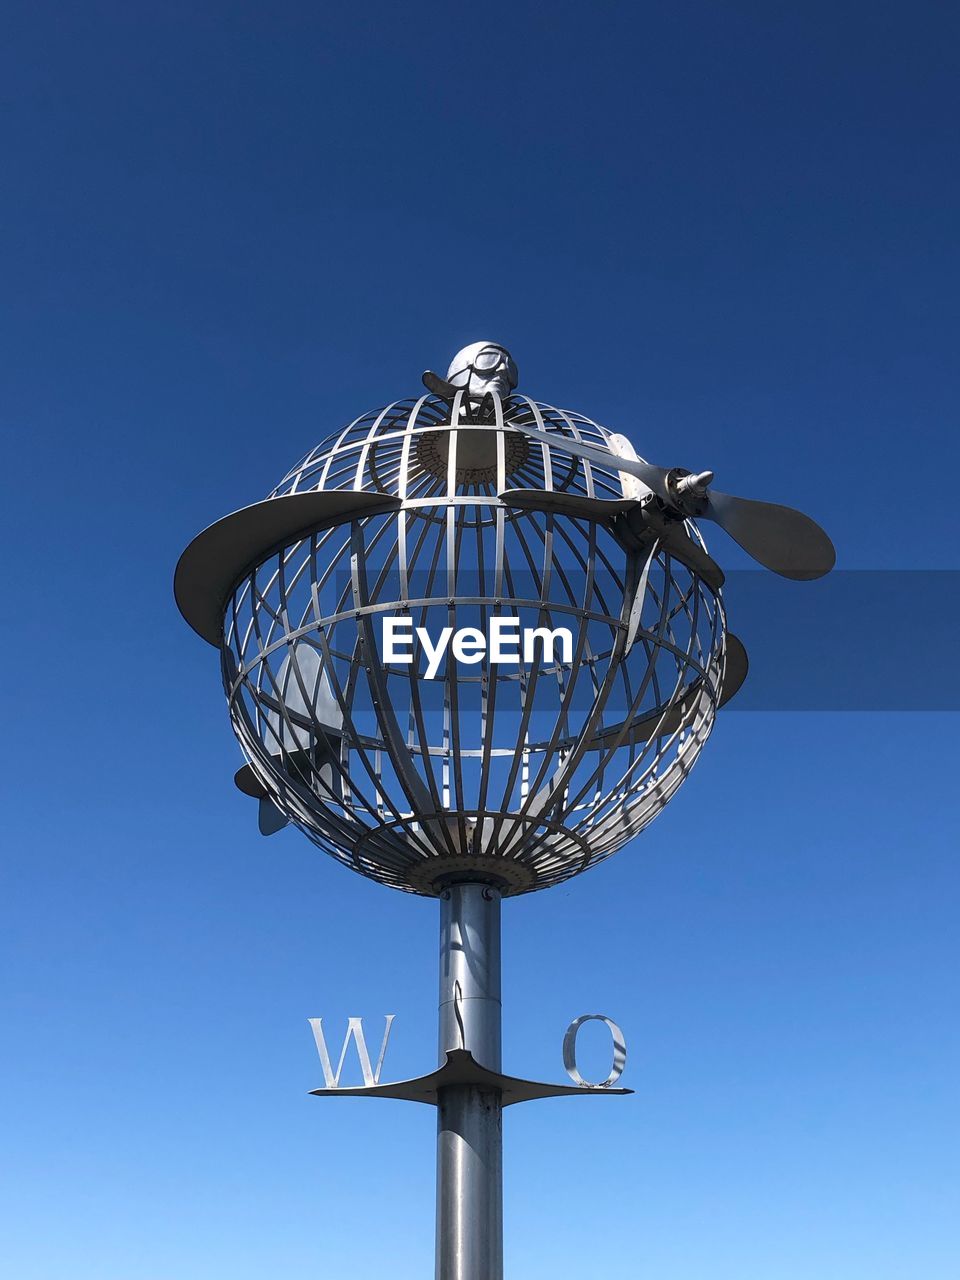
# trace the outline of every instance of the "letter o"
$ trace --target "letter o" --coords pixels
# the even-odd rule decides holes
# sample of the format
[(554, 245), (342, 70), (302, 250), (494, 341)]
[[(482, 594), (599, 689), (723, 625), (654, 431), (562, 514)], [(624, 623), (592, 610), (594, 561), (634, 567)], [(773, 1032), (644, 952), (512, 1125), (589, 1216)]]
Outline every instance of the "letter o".
[[(576, 1085), (586, 1088), (603, 1089), (615, 1085), (622, 1075), (626, 1060), (626, 1048), (623, 1034), (619, 1026), (608, 1017), (598, 1014), (587, 1014), (574, 1019), (566, 1031), (563, 1042), (563, 1060), (565, 1070)], [(578, 1069), (576, 1059), (576, 1044), (579, 1030), (584, 1023), (593, 1020), (602, 1021), (611, 1032), (613, 1051), (613, 1059), (610, 1073), (604, 1082), (595, 1083), (584, 1080)]]

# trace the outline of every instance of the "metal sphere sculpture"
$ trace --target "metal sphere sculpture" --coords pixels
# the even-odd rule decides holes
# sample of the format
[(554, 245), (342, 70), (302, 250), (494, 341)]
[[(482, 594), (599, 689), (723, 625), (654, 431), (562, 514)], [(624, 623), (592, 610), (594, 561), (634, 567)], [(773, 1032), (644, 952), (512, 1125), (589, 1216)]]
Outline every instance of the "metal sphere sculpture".
[(424, 374), (427, 393), (365, 414), (312, 450), (266, 500), (220, 521), (192, 542), (178, 566), (177, 599), (190, 624), (219, 649), (232, 724), (248, 763), (236, 776), (240, 788), (260, 800), (260, 830), (269, 835), (291, 821), (327, 852), (365, 876), (406, 891), (435, 896), (453, 879), (485, 880), (510, 895), (560, 883), (613, 854), (656, 817), (689, 773), (711, 730), (718, 707), (737, 690), (747, 670), (743, 647), (725, 629), (721, 570), (707, 553), (691, 515), (715, 519), (750, 551), (789, 577), (819, 577), (826, 550), (769, 548), (773, 534), (740, 527), (781, 508), (707, 492), (712, 475), (661, 470), (641, 460), (628, 441), (586, 418), (517, 394), (517, 367), (502, 346), (477, 343), (457, 355), (446, 379)]

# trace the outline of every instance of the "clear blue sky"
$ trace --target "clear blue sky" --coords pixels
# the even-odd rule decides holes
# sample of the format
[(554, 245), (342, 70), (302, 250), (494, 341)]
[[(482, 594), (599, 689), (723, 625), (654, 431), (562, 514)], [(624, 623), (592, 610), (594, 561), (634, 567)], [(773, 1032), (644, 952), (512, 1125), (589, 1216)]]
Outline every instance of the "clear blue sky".
[[(580, 410), (629, 435), (647, 458), (715, 469), (725, 488), (804, 506), (831, 530), (847, 569), (956, 570), (959, 27), (955, 5), (937, 3), (667, 4), (57, 4), (3, 7), (0, 400), (4, 445), (5, 604), (2, 1055), (4, 1272), (14, 1280), (285, 1280), (433, 1274), (433, 1114), (412, 1106), (309, 1099), (321, 1077), (306, 1018), (398, 1014), (385, 1072), (399, 1079), (434, 1063), (436, 906), (382, 889), (338, 867), (292, 831), (265, 842), (230, 778), (239, 761), (222, 704), (215, 654), (186, 629), (171, 600), (172, 566), (189, 537), (219, 515), (264, 495), (313, 442), (361, 411), (417, 389), (419, 373), (477, 337), (507, 342), (529, 394)], [(725, 712), (698, 768), (662, 818), (624, 853), (571, 885), (506, 905), (505, 1062), (512, 1071), (559, 1079), (561, 1034), (572, 1016), (599, 1008), (626, 1028), (633, 1099), (538, 1103), (506, 1114), (507, 1270), (517, 1280), (954, 1280), (958, 1272), (956, 715), (871, 713)], [(884, 648), (885, 617), (868, 611), (836, 647)], [(922, 664), (936, 683), (956, 665), (951, 634)], [(915, 610), (921, 635), (942, 606), (918, 593), (890, 611)]]

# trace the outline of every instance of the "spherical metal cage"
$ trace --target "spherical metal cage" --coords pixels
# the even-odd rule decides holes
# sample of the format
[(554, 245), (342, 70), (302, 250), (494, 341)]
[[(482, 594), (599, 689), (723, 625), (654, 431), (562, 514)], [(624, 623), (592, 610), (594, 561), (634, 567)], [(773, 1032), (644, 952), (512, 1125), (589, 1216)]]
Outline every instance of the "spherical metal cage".
[[(427, 395), (365, 414), (313, 450), (281, 483), (271, 497), (318, 490), (362, 491), (396, 499), (395, 509), (341, 520), (265, 556), (235, 588), (224, 617), (222, 669), (232, 722), (253, 774), (280, 811), (323, 849), (365, 876), (407, 891), (435, 895), (450, 877), (487, 878), (512, 895), (559, 883), (616, 852), (658, 814), (690, 771), (714, 723), (724, 662), (724, 615), (719, 593), (661, 544), (633, 547), (603, 522), (558, 510), (513, 508), (499, 495), (519, 489), (574, 499), (624, 499), (621, 474), (521, 434), (519, 425), (609, 448), (610, 433), (588, 419), (517, 395), (474, 402)], [(495, 662), (488, 649), (455, 659), (449, 646), (432, 679), (427, 678), (429, 654), (416, 629), (435, 647), (445, 629), (471, 628), (488, 638), (493, 619), (516, 618), (517, 659)], [(384, 621), (402, 619), (410, 662), (385, 657)], [(570, 645), (543, 632), (569, 631)], [(703, 546), (690, 521), (685, 530)]]

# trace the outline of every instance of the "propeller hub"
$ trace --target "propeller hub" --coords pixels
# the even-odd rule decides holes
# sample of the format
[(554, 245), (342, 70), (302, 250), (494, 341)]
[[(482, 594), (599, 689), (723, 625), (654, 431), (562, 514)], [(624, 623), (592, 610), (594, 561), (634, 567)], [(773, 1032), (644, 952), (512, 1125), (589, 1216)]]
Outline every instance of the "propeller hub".
[(666, 484), (669, 496), (683, 513), (693, 515), (703, 514), (707, 504), (707, 488), (715, 476), (712, 471), (693, 473), (683, 468), (673, 468), (668, 472)]

